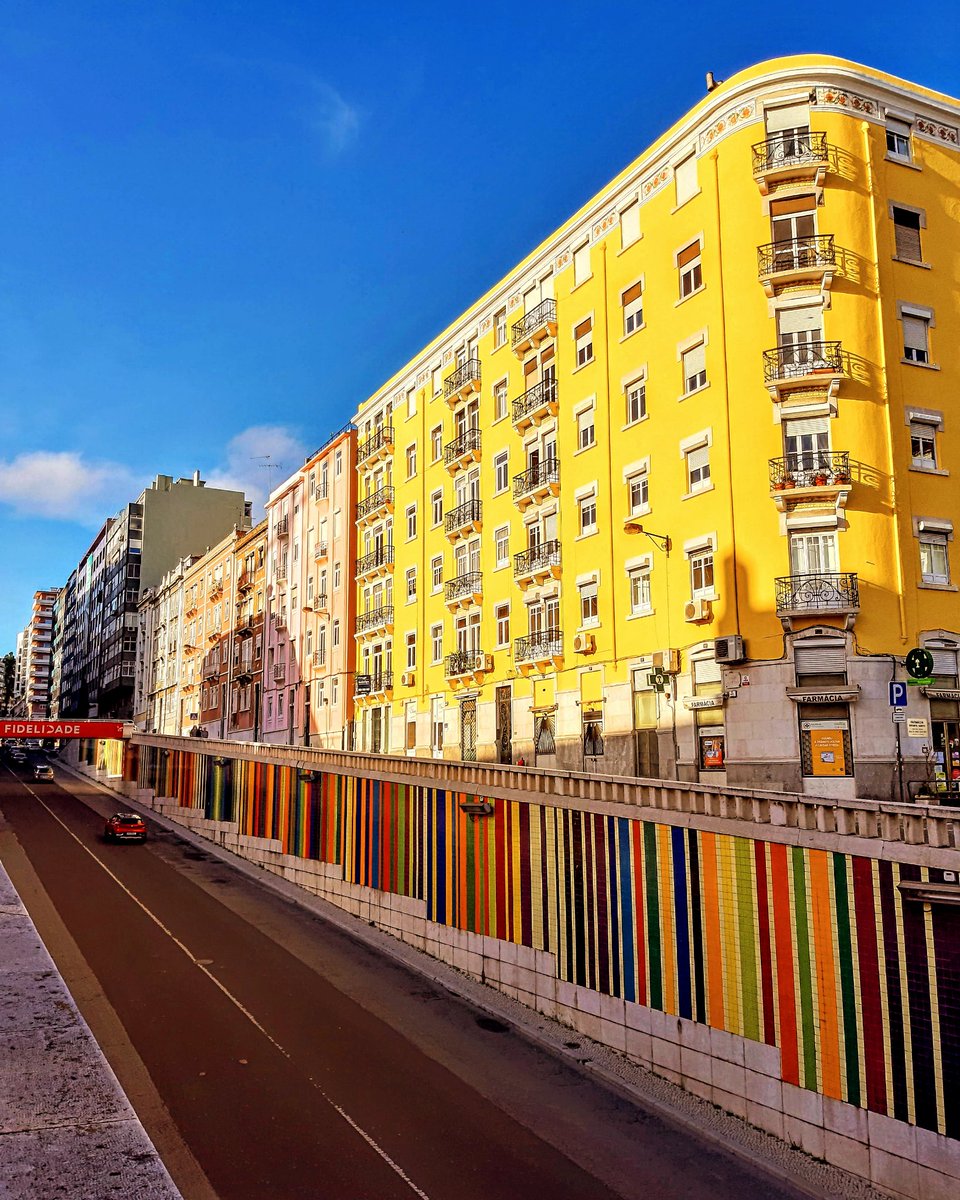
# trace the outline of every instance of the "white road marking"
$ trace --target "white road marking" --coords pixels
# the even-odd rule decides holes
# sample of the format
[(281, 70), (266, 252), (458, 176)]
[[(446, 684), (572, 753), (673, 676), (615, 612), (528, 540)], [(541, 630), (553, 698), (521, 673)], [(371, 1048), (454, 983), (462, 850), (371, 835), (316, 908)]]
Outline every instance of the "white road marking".
[[(293, 1061), (292, 1055), (277, 1041), (255, 1017), (206, 967), (156, 914), (149, 909), (89, 847), (85, 845), (32, 788), (7, 766), (8, 770), (64, 830), (101, 868), (175, 945), (223, 994), (272, 1045), (288, 1060)], [(425, 1200), (429, 1200), (428, 1195), (416, 1185), (395, 1160), (333, 1099), (323, 1090), (315, 1080), (308, 1076), (309, 1081), (326, 1103), (375, 1151), (415, 1194)]]

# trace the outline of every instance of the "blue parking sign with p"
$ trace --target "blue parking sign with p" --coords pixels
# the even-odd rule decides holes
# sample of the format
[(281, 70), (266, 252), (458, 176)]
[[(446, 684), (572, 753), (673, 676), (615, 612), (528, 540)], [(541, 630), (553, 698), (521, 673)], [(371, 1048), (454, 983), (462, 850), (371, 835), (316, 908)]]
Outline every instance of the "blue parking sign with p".
[(889, 705), (895, 708), (907, 706), (907, 684), (903, 681), (890, 681), (888, 685)]

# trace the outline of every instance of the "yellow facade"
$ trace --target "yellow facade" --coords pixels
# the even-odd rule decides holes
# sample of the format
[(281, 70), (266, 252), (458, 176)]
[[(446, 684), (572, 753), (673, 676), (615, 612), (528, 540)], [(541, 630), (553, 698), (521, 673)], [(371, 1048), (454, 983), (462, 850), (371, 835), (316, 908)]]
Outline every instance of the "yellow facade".
[(908, 690), (914, 736), (901, 739), (907, 777), (949, 777), (950, 739), (960, 740), (956, 656), (960, 633), (953, 534), (960, 512), (951, 479), (960, 444), (948, 407), (960, 370), (952, 324), (960, 276), (960, 104), (841, 59), (804, 57), (764, 63), (722, 84), (367, 401), (358, 411), (358, 558), (371, 566), (358, 582), (358, 624), (371, 607), (393, 605), (392, 620), (361, 632), (356, 671), (370, 674), (374, 651), (391, 668), (358, 709), (359, 746), (612, 772), (638, 773), (861, 795), (893, 795), (897, 736), (886, 694), (895, 657), (918, 645), (936, 652), (935, 684)]

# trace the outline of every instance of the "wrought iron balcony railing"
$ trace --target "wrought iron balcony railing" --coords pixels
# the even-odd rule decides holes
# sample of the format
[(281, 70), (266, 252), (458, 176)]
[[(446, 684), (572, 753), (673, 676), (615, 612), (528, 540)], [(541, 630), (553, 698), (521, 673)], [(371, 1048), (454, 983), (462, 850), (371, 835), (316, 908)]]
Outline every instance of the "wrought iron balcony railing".
[(780, 272), (798, 272), (836, 266), (836, 253), (833, 235), (825, 234), (781, 240), (758, 247), (758, 273), (760, 277)]
[(843, 373), (842, 344), (838, 341), (811, 341), (780, 346), (763, 352), (764, 382), (769, 383), (783, 381), (819, 374), (837, 375)]
[(542, 461), (534, 467), (514, 477), (513, 484), (513, 496), (515, 500), (539, 488), (559, 483), (559, 459), (551, 458)]
[(562, 631), (558, 628), (551, 627), (539, 632), (529, 634), (515, 639), (515, 645), (514, 656), (516, 661), (523, 662), (534, 660), (545, 660), (562, 656)]
[(537, 330), (556, 322), (556, 299), (549, 298), (544, 300), (527, 314), (518, 322), (512, 325), (512, 346), (517, 346)]
[(530, 414), (557, 402), (557, 384), (555, 378), (548, 377), (530, 388), (520, 397), (512, 401), (512, 420), (515, 424), (524, 420)]
[(482, 503), (479, 499), (469, 499), (446, 514), (444, 520), (446, 533), (455, 532), (476, 521), (481, 521)]
[(466, 595), (482, 593), (482, 573), (478, 571), (473, 571), (455, 577), (445, 582), (444, 587), (445, 601), (454, 600)]
[(561, 544), (559, 540), (553, 539), (518, 553), (514, 557), (514, 574), (517, 578), (540, 570), (547, 570), (552, 567), (560, 565), (561, 557)]
[(817, 164), (826, 161), (828, 150), (825, 133), (800, 128), (778, 132), (752, 147), (753, 173), (757, 175), (780, 168)]
[(769, 474), (771, 487), (778, 490), (786, 486), (801, 487), (827, 486), (850, 483), (849, 453), (830, 451), (804, 451), (769, 460)]
[(393, 425), (387, 424), (379, 427), (363, 442), (358, 446), (357, 455), (358, 464), (364, 462), (374, 454), (393, 445)]
[(394, 605), (379, 607), (368, 612), (357, 615), (355, 622), (355, 633), (360, 634), (381, 628), (385, 628), (392, 625), (394, 620)]
[(777, 613), (806, 612), (846, 612), (859, 610), (859, 595), (858, 578), (855, 573), (823, 572), (814, 572), (775, 578)]
[(450, 678), (485, 671), (487, 664), (487, 655), (481, 650), (458, 650), (446, 656), (444, 669), (445, 677)]
[(318, 541), (314, 548), (314, 560), (321, 560), (327, 558), (329, 549), (327, 541)]
[(275, 534), (279, 537), (287, 536), (289, 529), (289, 518), (285, 515), (278, 519), (275, 525)]
[(393, 686), (393, 671), (374, 671), (370, 676), (371, 684), (370, 693), (380, 693), (392, 690)]
[(356, 521), (361, 521), (374, 512), (394, 504), (395, 494), (395, 488), (391, 485), (382, 487), (356, 504)]
[(479, 452), (481, 448), (481, 434), (478, 427), (470, 427), (444, 447), (444, 461), (447, 466), (474, 452)]
[(281, 682), (285, 679), (286, 669), (285, 663), (278, 663), (274, 665), (272, 675), (275, 681)]
[(444, 388), (445, 399), (455, 395), (462, 389), (472, 382), (480, 383), (481, 377), (481, 369), (479, 360), (475, 358), (470, 358), (445, 381)]
[(376, 549), (358, 559), (356, 566), (356, 574), (359, 576), (394, 562), (394, 548), (392, 542)]

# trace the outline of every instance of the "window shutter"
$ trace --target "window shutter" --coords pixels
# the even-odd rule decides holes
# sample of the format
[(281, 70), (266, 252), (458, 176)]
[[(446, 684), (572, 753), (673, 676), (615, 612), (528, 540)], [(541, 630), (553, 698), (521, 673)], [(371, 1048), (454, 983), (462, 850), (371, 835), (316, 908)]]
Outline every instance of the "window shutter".
[(809, 106), (805, 104), (790, 105), (767, 109), (764, 114), (767, 133), (771, 134), (799, 128), (804, 129), (809, 127)]
[(694, 660), (693, 665), (694, 680), (696, 684), (722, 683), (721, 666), (715, 659), (706, 659), (704, 660)]
[(795, 667), (797, 675), (826, 674), (844, 674), (846, 669), (846, 660), (845, 645), (841, 643), (809, 646), (795, 646), (794, 655)]
[(934, 664), (933, 671), (933, 676), (957, 677), (957, 652), (953, 650), (946, 650), (927, 647), (932, 655)]
[(898, 258), (918, 261), (922, 260), (920, 228), (920, 218), (918, 214), (902, 209), (894, 208), (895, 251)]
[(585, 243), (574, 251), (574, 273), (575, 285), (581, 282), (587, 278), (590, 272), (589, 243)]
[(888, 116), (886, 120), (886, 129), (891, 132), (904, 138), (909, 139), (911, 132), (911, 125), (908, 123), (893, 117)]
[(641, 285), (637, 283), (622, 293), (622, 304), (625, 308), (629, 304), (639, 299), (641, 295)]
[(927, 348), (927, 341), (928, 323), (926, 319), (904, 314), (902, 318), (904, 342), (904, 348), (925, 352)]
[(684, 352), (682, 357), (683, 361), (683, 370), (685, 379), (697, 374), (705, 369), (705, 345), (701, 343)]
[(699, 239), (682, 250), (677, 257), (677, 264), (680, 269), (700, 256), (701, 251)]
[(525, 380), (536, 373), (538, 364), (537, 358), (534, 357), (524, 362), (523, 369)]
[(799, 196), (788, 199), (773, 199), (770, 204), (770, 214), (772, 218), (790, 215), (796, 213), (814, 212), (816, 208), (816, 199), (812, 196)]
[(676, 166), (675, 171), (676, 203), (681, 204), (697, 191), (697, 171), (695, 155), (692, 154)]
[(551, 344), (545, 348), (541, 354), (540, 359), (541, 365), (544, 366), (554, 358), (555, 352), (555, 347)]
[(778, 327), (781, 334), (815, 331), (822, 340), (822, 306), (805, 306), (794, 308), (782, 309), (778, 314)]
[(592, 322), (591, 318), (588, 318), (575, 327), (574, 335), (577, 340), (590, 332), (592, 327)]
[(621, 237), (623, 246), (629, 245), (638, 239), (640, 235), (639, 208), (639, 201), (634, 201), (621, 212)]
[(829, 418), (810, 418), (806, 419), (791, 420), (784, 422), (784, 432), (786, 437), (825, 433), (829, 431)]
[(687, 455), (688, 470), (692, 471), (700, 469), (709, 465), (709, 447), (705, 445), (696, 448), (689, 451)]

